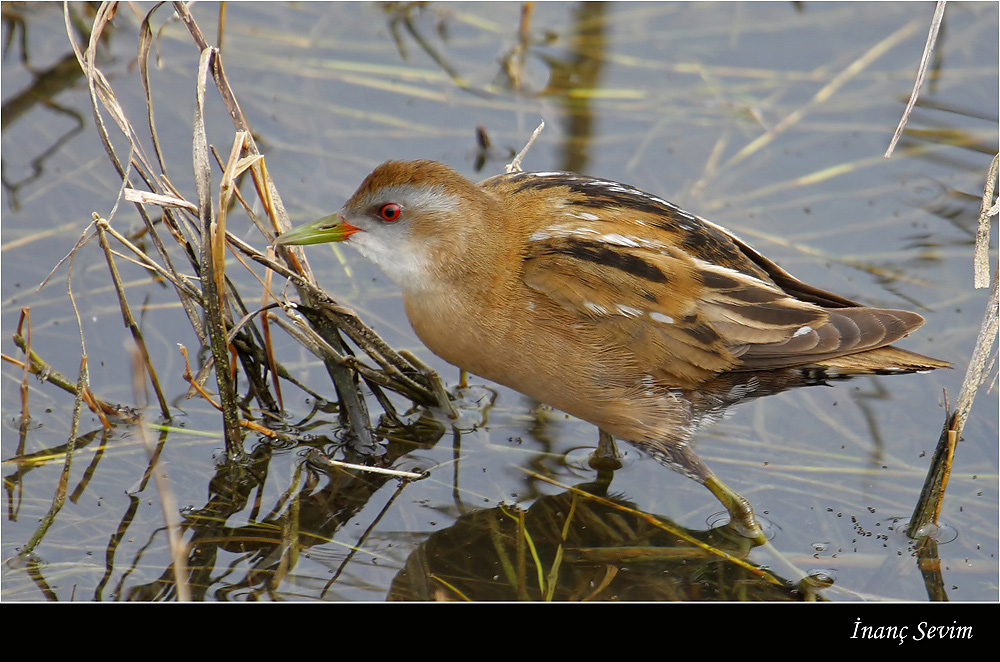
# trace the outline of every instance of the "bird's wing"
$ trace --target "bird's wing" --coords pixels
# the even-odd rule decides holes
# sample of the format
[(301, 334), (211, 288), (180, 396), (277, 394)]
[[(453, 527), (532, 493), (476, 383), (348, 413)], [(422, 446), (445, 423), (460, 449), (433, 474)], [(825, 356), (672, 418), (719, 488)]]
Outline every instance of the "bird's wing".
[(828, 308), (794, 297), (769, 279), (704, 260), (675, 244), (646, 236), (621, 234), (622, 225), (591, 221), (584, 226), (554, 227), (532, 234), (524, 255), (523, 278), (526, 285), (549, 298), (570, 314), (574, 324), (590, 325), (616, 349), (629, 351), (638, 365), (649, 369), (652, 376), (674, 384), (695, 385), (725, 370), (759, 370), (800, 365), (887, 345), (923, 323), (918, 314), (858, 307)]

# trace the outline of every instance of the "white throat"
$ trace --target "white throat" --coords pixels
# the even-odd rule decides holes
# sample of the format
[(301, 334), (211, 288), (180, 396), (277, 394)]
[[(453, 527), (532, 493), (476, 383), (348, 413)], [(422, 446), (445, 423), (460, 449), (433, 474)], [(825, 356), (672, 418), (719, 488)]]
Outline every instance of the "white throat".
[(389, 246), (382, 237), (363, 231), (352, 235), (346, 243), (357, 250), (363, 256), (376, 265), (392, 280), (404, 290), (423, 289), (430, 285), (431, 266), (426, 247), (417, 245), (407, 246), (403, 251), (397, 246)]

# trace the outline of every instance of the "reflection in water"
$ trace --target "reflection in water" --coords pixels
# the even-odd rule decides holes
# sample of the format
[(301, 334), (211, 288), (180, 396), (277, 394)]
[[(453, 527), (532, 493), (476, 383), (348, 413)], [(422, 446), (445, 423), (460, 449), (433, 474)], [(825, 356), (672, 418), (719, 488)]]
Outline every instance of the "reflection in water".
[[(16, 181), (9, 179), (7, 169), (10, 165), (8, 157), (0, 161), (0, 180), (10, 196), (11, 208), (18, 209), (18, 191), (38, 180), (45, 174), (45, 163), (59, 153), (63, 146), (86, 129), (83, 115), (71, 106), (58, 103), (56, 99), (61, 92), (74, 89), (83, 78), (83, 73), (75, 54), (71, 51), (45, 70), (37, 71), (31, 68), (27, 32), (29, 23), (19, 13), (15, 3), (5, 3), (3, 5), (3, 22), (8, 35), (8, 45), (13, 41), (15, 32), (20, 32), (20, 56), (25, 69), (32, 71), (33, 79), (29, 86), (4, 101), (0, 113), (0, 126), (5, 132), (37, 107), (47, 108), (72, 119), (73, 126), (51, 142), (48, 147), (39, 148), (26, 166), (31, 170), (29, 174)], [(85, 31), (89, 26), (89, 20), (72, 20), (73, 25), (79, 30), (82, 41), (86, 42), (89, 36)], [(90, 12), (87, 3), (71, 3), (68, 9), (72, 17), (79, 11)], [(115, 31), (110, 29), (101, 34), (101, 42), (106, 42)]]
[[(274, 592), (296, 563), (299, 555), (318, 545), (329, 544), (343, 536), (342, 529), (370, 504), (374, 494), (395, 479), (384, 474), (334, 469), (308, 461), (301, 463), (288, 490), (260, 518), (262, 491), (269, 474), (273, 448), (262, 442), (253, 452), (246, 464), (228, 462), (220, 466), (210, 485), (210, 500), (200, 508), (185, 508), (183, 526), (189, 551), (188, 560), (192, 599), (232, 599)], [(393, 467), (408, 453), (433, 446), (444, 435), (444, 428), (429, 414), (402, 428), (379, 427), (378, 433), (386, 441), (378, 458), (367, 458), (372, 466)], [(173, 594), (172, 569), (166, 567), (156, 581), (132, 587), (124, 598), (143, 601), (171, 599)], [(245, 574), (220, 582), (214, 578), (221, 552), (234, 555), (250, 568)], [(315, 437), (301, 447), (308, 455), (322, 449), (351, 448), (323, 437)], [(352, 552), (345, 555), (331, 569), (330, 585), (334, 585), (354, 556)], [(249, 507), (248, 524), (234, 527), (225, 525), (228, 519)], [(210, 586), (216, 586), (217, 595), (208, 596), (203, 592)], [(363, 462), (364, 458), (349, 454), (348, 461)], [(365, 538), (356, 541), (355, 551), (364, 546)], [(397, 495), (408, 483), (399, 483)]]
[(813, 594), (776, 578), (771, 573), (744, 562), (752, 543), (727, 526), (699, 532), (684, 529), (664, 519), (638, 511), (622, 497), (605, 496), (606, 482), (579, 486), (557, 495), (541, 497), (526, 510), (506, 505), (462, 515), (451, 527), (435, 533), (417, 547), (393, 581), (387, 599), (402, 601), (743, 601), (801, 600)]
[(562, 147), (560, 169), (571, 172), (587, 172), (590, 164), (588, 151), (592, 143), (594, 131), (594, 114), (590, 106), (591, 92), (599, 89), (601, 73), (606, 60), (605, 39), (606, 22), (604, 18), (606, 7), (604, 2), (582, 2), (572, 12), (572, 32), (568, 40), (572, 49), (572, 55), (565, 60), (549, 59), (548, 63), (551, 69), (551, 76), (546, 93), (554, 96), (563, 110), (565, 142)]
[[(483, 509), (471, 508), (456, 499), (462, 514), (446, 529), (432, 533), (413, 550), (393, 582), (388, 597), (395, 600), (797, 600), (816, 598), (814, 578), (797, 585), (745, 561), (754, 543), (728, 524), (701, 531), (686, 529), (658, 515), (637, 510), (626, 495), (608, 492), (614, 472), (604, 471), (592, 482), (536, 499), (528, 510), (506, 505)], [(301, 555), (318, 546), (312, 557), (319, 562), (325, 545), (344, 550), (323, 562), (331, 572), (320, 595), (335, 595), (338, 583), (371, 532), (409, 483), (400, 481), (391, 497), (374, 499), (379, 511), (360, 538), (344, 546), (345, 526), (354, 522), (379, 491), (397, 480), (386, 475), (331, 468), (307, 461), (301, 464), (289, 490), (262, 515), (261, 491), (272, 459), (272, 445), (260, 444), (247, 465), (223, 464), (210, 484), (212, 497), (203, 507), (184, 510), (191, 587), (195, 600), (249, 598), (276, 591)], [(744, 401), (804, 386), (828, 384), (833, 378), (819, 370), (783, 370), (722, 376), (691, 400), (691, 418), (682, 424), (696, 428), (721, 418), (727, 409)], [(407, 460), (409, 453), (432, 447), (445, 437), (446, 428), (427, 412), (407, 426), (379, 426), (384, 452), (367, 461), (375, 466), (428, 470)], [(165, 600), (173, 597), (172, 569), (166, 567), (156, 581), (132, 587), (125, 598), (133, 600)], [(222, 582), (216, 577), (221, 552), (239, 557), (251, 570)], [(340, 455), (351, 446), (314, 436), (302, 449)], [(251, 507), (250, 524), (230, 528), (224, 522)], [(492, 399), (478, 397), (480, 425)], [(437, 479), (447, 478), (448, 466), (431, 469)], [(457, 452), (462, 434), (455, 429), (453, 443)], [(197, 592), (214, 585), (215, 596)], [(348, 461), (365, 461), (364, 457), (348, 455)]]
[[(526, 510), (506, 505), (466, 513), (447, 529), (434, 533), (412, 553), (390, 588), (389, 600), (497, 600), (609, 600), (613, 601), (710, 600), (791, 600), (814, 599), (813, 589), (833, 583), (827, 572), (822, 583), (812, 574), (796, 586), (743, 561), (754, 544), (729, 524), (699, 532), (682, 528), (664, 518), (636, 510), (624, 495), (608, 495), (612, 472), (600, 472), (596, 482), (581, 485), (557, 495), (540, 497)], [(745, 401), (797, 388), (852, 378), (831, 376), (820, 370), (787, 370), (724, 374), (691, 397), (690, 419), (677, 423), (688, 428), (702, 426), (720, 418), (728, 408)]]

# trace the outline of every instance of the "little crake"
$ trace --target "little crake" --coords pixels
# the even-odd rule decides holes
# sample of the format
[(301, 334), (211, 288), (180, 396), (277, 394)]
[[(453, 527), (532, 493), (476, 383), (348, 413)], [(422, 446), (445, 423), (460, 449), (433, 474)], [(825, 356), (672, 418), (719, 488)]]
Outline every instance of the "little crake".
[[(631, 442), (674, 469), (708, 486), (750, 538), (765, 538), (747, 501), (724, 485), (693, 452), (692, 395), (724, 375), (794, 369), (828, 371), (832, 374), (915, 371), (943, 367), (946, 363), (889, 346), (923, 324), (923, 318), (911, 312), (870, 308), (798, 281), (727, 230), (695, 216), (658, 197), (620, 183), (563, 172), (514, 172), (474, 183), (435, 161), (391, 162), (376, 167), (338, 213), (280, 235), (276, 243), (284, 245), (344, 241), (376, 264), (402, 288), (405, 310), (416, 333), (432, 351), (450, 363), (592, 423), (610, 435)], [(739, 389), (752, 390), (757, 381), (749, 378)]]

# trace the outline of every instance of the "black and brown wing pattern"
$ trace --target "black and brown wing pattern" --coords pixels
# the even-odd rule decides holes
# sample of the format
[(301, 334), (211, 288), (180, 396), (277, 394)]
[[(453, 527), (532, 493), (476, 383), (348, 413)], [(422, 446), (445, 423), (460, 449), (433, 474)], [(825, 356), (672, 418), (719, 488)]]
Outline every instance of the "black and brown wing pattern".
[(924, 322), (919, 315), (905, 311), (874, 309), (800, 282), (728, 231), (685, 212), (667, 201), (622, 184), (565, 173), (515, 173), (484, 182), (484, 186), (511, 187), (522, 195), (562, 186), (563, 206), (546, 211), (547, 222), (529, 234), (524, 254), (523, 277), (525, 284), (555, 301), (581, 323), (595, 325), (611, 343), (629, 349), (638, 363), (649, 368), (653, 377), (680, 385), (695, 385), (722, 371), (759, 370), (808, 365), (843, 366), (861, 370), (915, 370), (948, 364), (894, 348), (864, 358), (838, 359), (880, 349), (906, 336)]

